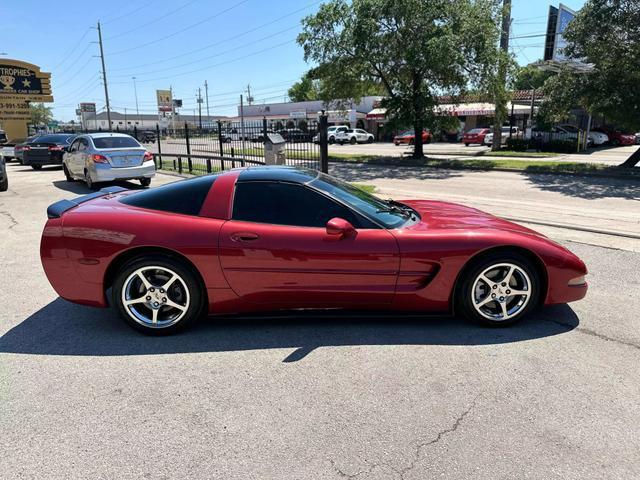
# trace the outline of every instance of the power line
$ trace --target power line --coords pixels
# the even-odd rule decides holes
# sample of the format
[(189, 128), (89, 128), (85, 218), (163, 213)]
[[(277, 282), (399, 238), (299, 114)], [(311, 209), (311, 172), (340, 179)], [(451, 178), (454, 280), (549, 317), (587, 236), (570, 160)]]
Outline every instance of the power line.
[(164, 57), (160, 60), (127, 67), (120, 67), (111, 69), (112, 72), (117, 71), (130, 70), (133, 68), (140, 68), (158, 64), (166, 64), (169, 60), (179, 59), (192, 54), (197, 53), (249, 34), (278, 22), (284, 19), (292, 16), (321, 2), (323, 0), (317, 0), (301, 8), (253, 28), (239, 33), (230, 37), (203, 46), (193, 50), (187, 51), (171, 57)]
[(133, 28), (106, 38), (105, 40), (109, 40), (120, 37), (126, 35), (130, 33), (139, 33), (142, 28), (146, 27), (155, 23), (185, 8), (191, 4), (195, 3), (198, 0), (192, 0), (185, 3), (179, 7), (175, 9), (148, 22), (141, 25), (137, 25)]
[(151, 1), (146, 3), (126, 13), (113, 18), (102, 22), (103, 25), (105, 25), (129, 16), (145, 8), (150, 5), (154, 4), (156, 2), (153, 0)]
[(87, 29), (81, 37), (79, 41), (75, 44), (73, 48), (69, 50), (69, 51), (59, 63), (53, 67), (52, 68), (51, 70), (54, 71), (63, 64), (64, 64), (67, 59), (71, 57), (71, 56), (77, 49), (80, 45), (91, 29), (87, 27)]
[(142, 44), (122, 50), (111, 52), (109, 56), (117, 55), (138, 49), (166, 40), (192, 28), (200, 25), (229, 11), (238, 7), (243, 4), (248, 2), (250, 0), (241, 0), (232, 6), (220, 11), (213, 15), (201, 20), (182, 29), (164, 36), (161, 38)]

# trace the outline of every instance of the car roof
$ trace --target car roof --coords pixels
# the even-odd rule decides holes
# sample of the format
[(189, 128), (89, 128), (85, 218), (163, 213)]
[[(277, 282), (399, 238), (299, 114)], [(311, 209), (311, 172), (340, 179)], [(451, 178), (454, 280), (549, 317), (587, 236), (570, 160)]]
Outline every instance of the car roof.
[(131, 137), (131, 135), (119, 133), (105, 132), (107, 133), (90, 133), (85, 135), (92, 138), (118, 137)]
[(242, 170), (238, 177), (238, 182), (255, 181), (281, 181), (297, 183), (307, 183), (317, 178), (318, 172), (314, 170), (291, 166), (277, 166), (261, 166), (249, 167)]

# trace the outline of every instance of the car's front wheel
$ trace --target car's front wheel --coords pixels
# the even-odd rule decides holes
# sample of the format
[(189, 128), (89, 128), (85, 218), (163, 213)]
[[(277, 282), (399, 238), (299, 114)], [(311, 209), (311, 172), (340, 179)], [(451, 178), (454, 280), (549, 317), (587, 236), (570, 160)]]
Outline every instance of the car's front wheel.
[(33, 170), (40, 170), (42, 169), (42, 165), (38, 164), (32, 164), (31, 167)]
[(63, 171), (67, 182), (73, 182), (74, 180), (74, 179), (71, 175), (66, 165), (66, 164), (63, 163)]
[(542, 283), (539, 275), (536, 269), (526, 257), (515, 253), (496, 253), (485, 256), (476, 261), (465, 272), (456, 293), (458, 311), (466, 318), (479, 323), (490, 326), (506, 326), (514, 324), (536, 307), (541, 293)]
[(141, 178), (140, 181), (141, 186), (145, 187), (149, 187), (151, 183), (151, 178)]
[(349, 142), (351, 145), (355, 145), (357, 143), (357, 139), (354, 137), (352, 137), (349, 141)]
[(149, 255), (131, 260), (118, 272), (112, 291), (112, 301), (127, 324), (144, 333), (154, 335), (163, 335), (177, 332), (196, 320), (202, 314), (203, 302), (202, 288), (196, 275), (184, 263), (169, 257), (157, 255)]

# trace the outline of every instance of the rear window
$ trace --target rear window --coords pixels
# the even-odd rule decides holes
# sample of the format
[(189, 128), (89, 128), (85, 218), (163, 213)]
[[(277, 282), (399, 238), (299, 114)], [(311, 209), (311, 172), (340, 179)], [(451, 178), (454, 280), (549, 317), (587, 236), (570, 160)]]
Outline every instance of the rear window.
[(104, 149), (127, 148), (138, 148), (142, 146), (132, 137), (122, 137), (118, 136), (116, 137), (93, 137), (92, 139), (94, 144), (97, 149)]
[(124, 197), (119, 201), (124, 204), (147, 209), (156, 210), (187, 215), (197, 216), (199, 213), (210, 189), (217, 177), (216, 175), (208, 175), (204, 176), (175, 182), (151, 189), (142, 191)]
[(473, 129), (469, 131), (468, 134), (474, 135), (479, 134), (485, 132), (486, 129)]
[(74, 135), (44, 135), (36, 138), (38, 142), (63, 144), (64, 143), (69, 144), (74, 137)]

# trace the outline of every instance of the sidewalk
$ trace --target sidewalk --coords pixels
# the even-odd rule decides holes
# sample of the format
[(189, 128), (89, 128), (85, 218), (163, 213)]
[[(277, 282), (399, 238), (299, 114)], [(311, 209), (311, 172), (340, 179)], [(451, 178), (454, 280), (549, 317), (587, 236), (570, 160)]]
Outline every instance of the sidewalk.
[(531, 227), (544, 233), (551, 227), (556, 238), (559, 232), (562, 238), (598, 245), (636, 251), (640, 251), (640, 182), (606, 178), (560, 175), (502, 172), (487, 172), (438, 170), (423, 168), (377, 166), (362, 164), (331, 164), (330, 173), (348, 181), (376, 185), (378, 196), (400, 199), (417, 198), (433, 199), (465, 204), (520, 223), (531, 223)]

